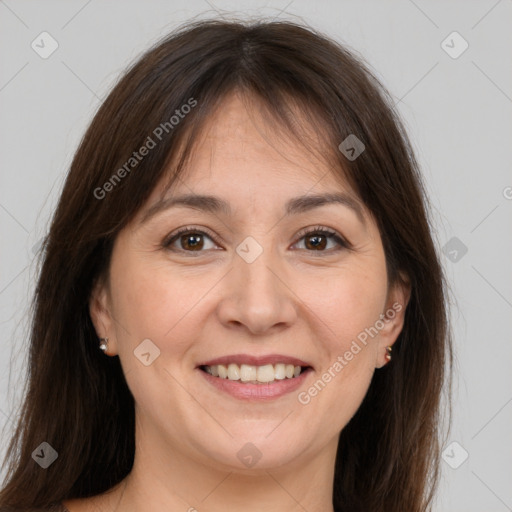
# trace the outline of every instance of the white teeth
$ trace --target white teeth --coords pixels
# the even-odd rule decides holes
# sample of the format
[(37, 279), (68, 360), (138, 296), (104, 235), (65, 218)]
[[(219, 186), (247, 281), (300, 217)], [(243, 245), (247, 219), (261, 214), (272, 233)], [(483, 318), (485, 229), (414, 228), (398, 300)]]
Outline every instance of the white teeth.
[(286, 375), (285, 374), (285, 364), (280, 363), (275, 365), (275, 379), (280, 380), (285, 379)]
[(219, 377), (224, 379), (228, 377), (228, 372), (226, 366), (222, 365), (217, 365), (218, 367), (218, 375)]
[(261, 366), (257, 366), (245, 364), (239, 365), (232, 363), (228, 365), (220, 365), (204, 366), (206, 372), (215, 377), (254, 384), (259, 383), (269, 383), (275, 380), (282, 380), (297, 377), (301, 374), (301, 367), (290, 364), (278, 363), (274, 365), (269, 364)]
[(274, 381), (275, 377), (274, 366), (270, 364), (262, 366), (258, 367), (257, 372), (257, 380), (260, 382), (270, 382)]
[(255, 381), (257, 380), (257, 368), (258, 367), (249, 365), (243, 364), (242, 364), (240, 368), (240, 372), (241, 380), (242, 382)]
[(227, 375), (229, 380), (240, 380), (240, 368), (235, 364), (229, 364), (227, 371)]

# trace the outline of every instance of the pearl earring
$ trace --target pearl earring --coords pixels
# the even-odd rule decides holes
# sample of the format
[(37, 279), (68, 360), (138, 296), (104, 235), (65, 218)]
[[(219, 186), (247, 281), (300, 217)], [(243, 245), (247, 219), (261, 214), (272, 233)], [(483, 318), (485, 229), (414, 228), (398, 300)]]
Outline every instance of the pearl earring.
[(105, 354), (108, 349), (108, 337), (104, 337), (106, 338), (100, 338), (100, 345), (99, 347)]
[(388, 362), (390, 362), (392, 357), (391, 356), (392, 347), (391, 346), (387, 346), (386, 349), (387, 353), (386, 353), (385, 357)]

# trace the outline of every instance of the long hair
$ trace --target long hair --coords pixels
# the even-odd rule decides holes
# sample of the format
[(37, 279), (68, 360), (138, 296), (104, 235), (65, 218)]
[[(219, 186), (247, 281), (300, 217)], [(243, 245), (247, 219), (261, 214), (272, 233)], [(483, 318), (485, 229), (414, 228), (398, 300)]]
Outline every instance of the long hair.
[[(333, 502), (336, 511), (419, 512), (430, 510), (439, 477), (443, 390), (447, 375), (451, 391), (452, 346), (447, 313), (447, 286), (432, 235), (428, 201), (411, 144), (389, 94), (363, 61), (342, 45), (308, 27), (289, 22), (207, 20), (188, 23), (150, 49), (127, 70), (97, 111), (75, 154), (43, 247), (44, 254), (33, 303), (26, 391), (6, 456), (7, 474), (0, 495), (0, 506), (46, 507), (64, 500), (101, 494), (125, 478), (133, 466), (135, 446), (134, 400), (125, 380), (119, 359), (106, 357), (98, 348), (98, 339), (89, 314), (89, 300), (94, 281), (108, 269), (114, 238), (133, 218), (179, 153), (180, 157), (170, 171), (169, 184), (178, 179), (203, 124), (228, 95), (238, 90), (259, 100), (269, 122), (279, 123), (302, 144), (306, 139), (293, 114), (298, 107), (325, 136), (320, 153), (330, 160), (333, 174), (348, 180), (377, 222), (384, 247), (390, 285), (406, 275), (411, 284), (411, 296), (406, 310), (404, 327), (393, 348), (393, 362), (376, 372), (360, 408), (341, 432), (335, 467)], [(32, 452), (45, 440), (59, 453), (57, 460), (44, 471), (32, 460)], [(365, 150), (356, 160), (347, 159), (337, 147), (351, 134), (365, 143)], [(132, 156), (150, 137), (158, 144), (144, 157), (134, 162)], [(178, 124), (170, 119), (183, 111)]]

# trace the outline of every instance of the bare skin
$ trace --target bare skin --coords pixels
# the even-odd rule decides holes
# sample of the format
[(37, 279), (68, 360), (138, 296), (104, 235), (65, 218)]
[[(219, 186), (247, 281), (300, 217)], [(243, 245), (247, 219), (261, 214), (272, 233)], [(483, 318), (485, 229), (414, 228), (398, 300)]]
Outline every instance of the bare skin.
[[(375, 370), (386, 364), (386, 346), (392, 346), (401, 331), (410, 290), (406, 287), (389, 285), (382, 241), (375, 221), (348, 186), (342, 187), (329, 168), (313, 161), (304, 148), (282, 143), (255, 111), (250, 115), (238, 97), (232, 96), (209, 125), (184, 175), (166, 195), (201, 194), (217, 196), (230, 204), (232, 215), (178, 206), (159, 211), (143, 222), (144, 214), (160, 199), (161, 185), (156, 187), (145, 207), (116, 239), (108, 279), (97, 284), (89, 306), (98, 337), (109, 337), (108, 357), (118, 355), (136, 403), (136, 452), (133, 470), (127, 478), (107, 493), (91, 498), (64, 502), (70, 512), (171, 510), (182, 511), (332, 511), (333, 478), (338, 436), (363, 401)], [(242, 401), (212, 386), (197, 365), (207, 360), (233, 354), (282, 354), (299, 358), (313, 367), (298, 390), (267, 401)], [(291, 198), (336, 192), (345, 195), (360, 206), (360, 217), (348, 204), (330, 203), (285, 217), (285, 205)], [(391, 309), (395, 315), (350, 358), (344, 356), (362, 331), (374, 325)], [(161, 351), (159, 357), (146, 367), (133, 352), (147, 338)], [(250, 235), (264, 251), (250, 264), (238, 254), (236, 248)], [(236, 454), (249, 442), (262, 457), (250, 468)], [(323, 226), (348, 241), (350, 249), (316, 230)], [(316, 393), (307, 391), (330, 370), (330, 381)], [(181, 227), (192, 227), (165, 248), (162, 243)], [(341, 356), (345, 362), (340, 370), (332, 369)], [(261, 134), (267, 133), (272, 145)]]

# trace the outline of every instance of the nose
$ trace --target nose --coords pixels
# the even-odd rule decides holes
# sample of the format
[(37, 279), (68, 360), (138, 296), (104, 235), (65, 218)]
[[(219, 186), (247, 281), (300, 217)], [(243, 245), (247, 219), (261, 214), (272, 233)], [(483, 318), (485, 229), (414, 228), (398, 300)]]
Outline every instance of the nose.
[(267, 334), (285, 329), (293, 324), (297, 318), (297, 311), (293, 285), (289, 276), (273, 255), (271, 250), (266, 250), (254, 261), (249, 263), (236, 254), (233, 263), (233, 267), (224, 280), (222, 298), (219, 303), (218, 310), (218, 315), (222, 323), (229, 328), (244, 329), (254, 335)]

